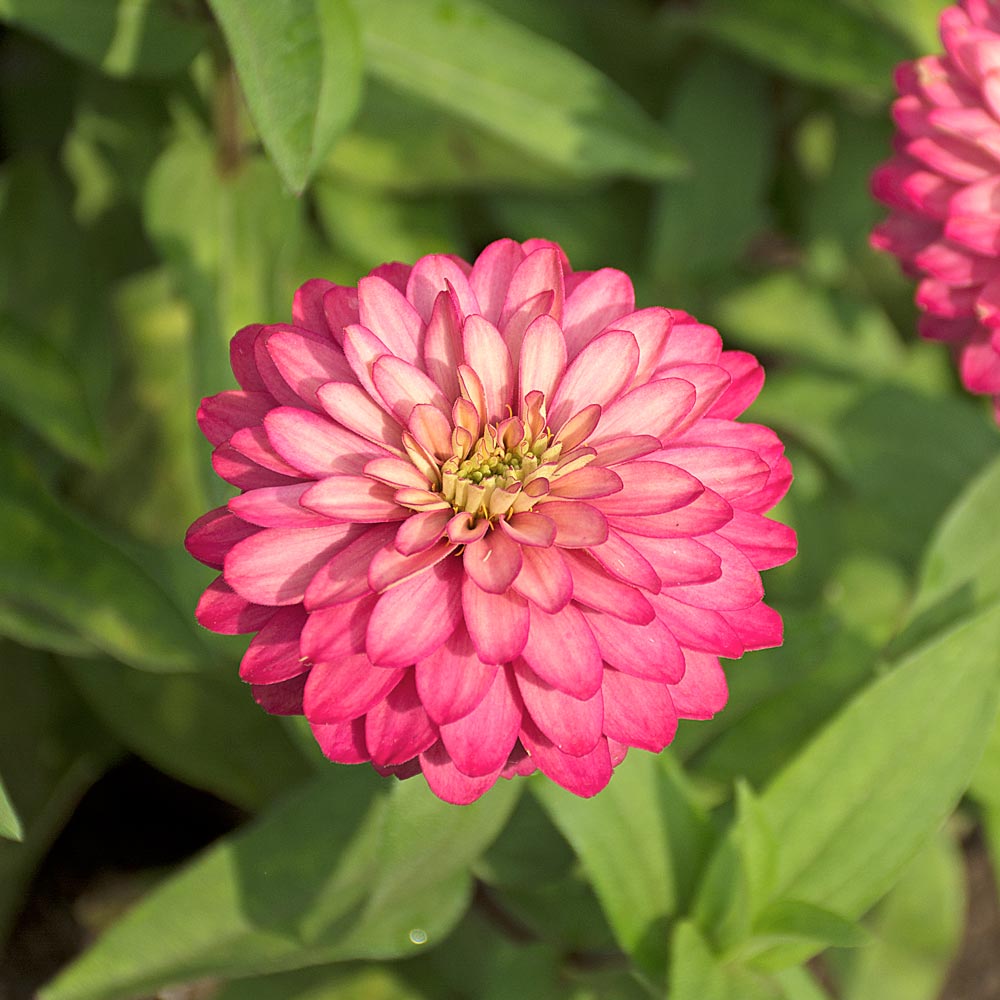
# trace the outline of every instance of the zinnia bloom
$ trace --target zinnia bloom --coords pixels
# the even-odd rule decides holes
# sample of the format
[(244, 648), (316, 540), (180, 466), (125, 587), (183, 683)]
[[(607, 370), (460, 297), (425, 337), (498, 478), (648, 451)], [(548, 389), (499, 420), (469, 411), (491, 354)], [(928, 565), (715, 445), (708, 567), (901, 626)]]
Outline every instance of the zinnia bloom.
[(421, 771), (438, 797), (467, 804), (503, 778), (539, 770), (582, 797), (598, 792), (631, 746), (658, 752), (672, 741), (679, 718), (708, 718), (724, 706), (728, 688), (718, 659), (781, 643), (781, 620), (763, 601), (759, 572), (794, 555), (794, 532), (763, 515), (785, 494), (792, 476), (779, 439), (766, 427), (734, 421), (759, 392), (764, 373), (752, 355), (723, 349), (718, 334), (681, 311), (635, 307), (631, 281), (617, 269), (575, 273), (555, 243), (501, 240), (487, 247), (473, 265), (443, 254), (378, 268), (353, 288), (312, 279), (295, 296), (292, 325), (248, 326), (232, 339), (232, 368), (242, 388), (205, 399), (198, 416), (220, 476), (243, 492), (193, 524), (186, 542), (193, 556), (223, 571), (198, 604), (197, 617), (209, 629), (229, 634), (256, 632), (239, 669), (260, 704), (272, 713), (304, 713), (323, 752), (337, 763), (365, 762), (404, 778)]
[(917, 305), (925, 311), (918, 324), (921, 336), (951, 344), (963, 384), (971, 392), (993, 396), (995, 416), (1000, 422), (1000, 6), (993, 0), (963, 0), (940, 15), (940, 32), (946, 55), (921, 58), (898, 67), (895, 80), (900, 96), (892, 107), (897, 130), (894, 157), (875, 172), (872, 183), (873, 194), (893, 209), (890, 218), (874, 230), (871, 243), (898, 256), (906, 273), (921, 279), (916, 295)]

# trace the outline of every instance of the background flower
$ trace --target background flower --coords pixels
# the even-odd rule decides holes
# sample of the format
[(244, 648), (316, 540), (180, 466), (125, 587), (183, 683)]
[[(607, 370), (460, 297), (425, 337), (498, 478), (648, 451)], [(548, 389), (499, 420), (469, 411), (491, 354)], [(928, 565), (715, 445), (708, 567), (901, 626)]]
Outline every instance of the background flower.
[(762, 515), (786, 493), (792, 474), (779, 439), (766, 427), (734, 421), (759, 392), (764, 373), (751, 354), (723, 350), (719, 335), (681, 311), (636, 308), (631, 282), (621, 271), (574, 272), (555, 243), (502, 240), (489, 245), (472, 265), (441, 254), (379, 268), (352, 288), (311, 280), (295, 296), (294, 325), (255, 326), (239, 331), (232, 343), (232, 366), (242, 387), (204, 400), (199, 424), (215, 447), (215, 470), (243, 493), (195, 522), (187, 537), (189, 552), (223, 571), (198, 604), (201, 624), (223, 633), (257, 632), (240, 666), (258, 701), (272, 713), (304, 713), (327, 757), (346, 764), (366, 761), (405, 778), (421, 769), (434, 791), (449, 802), (470, 802), (503, 777), (540, 770), (580, 796), (601, 790), (630, 746), (660, 752), (673, 738), (679, 718), (709, 718), (726, 703), (727, 687), (718, 658), (781, 643), (781, 618), (764, 603), (759, 572), (793, 557), (795, 533)]

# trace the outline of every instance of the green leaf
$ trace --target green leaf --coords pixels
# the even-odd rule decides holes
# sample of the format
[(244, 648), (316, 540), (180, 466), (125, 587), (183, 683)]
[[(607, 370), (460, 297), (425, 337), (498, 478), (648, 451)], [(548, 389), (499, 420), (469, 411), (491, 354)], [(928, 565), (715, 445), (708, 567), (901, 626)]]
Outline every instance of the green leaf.
[(22, 824), (1, 778), (0, 779), (0, 836), (11, 840), (22, 841), (24, 832)]
[(356, 112), (360, 95), (362, 62), (358, 24), (350, 0), (286, 0), (280, 3), (260, 3), (253, 0), (209, 0), (227, 41), (250, 113), (264, 144), (288, 187), (300, 193)]
[(651, 755), (635, 750), (616, 769), (615, 780), (594, 800), (581, 800), (550, 782), (534, 784), (533, 789), (550, 816), (580, 857), (619, 943), (644, 967), (653, 972), (663, 969), (666, 921), (684, 906), (710, 843), (706, 818), (692, 800), (675, 765), (663, 763)]
[(0, 352), (5, 360), (0, 370), (0, 398), (5, 409), (23, 421), (51, 445), (70, 458), (86, 464), (95, 464), (101, 460), (103, 449), (79, 374), (61, 354), (35, 331), (26, 328), (13, 317), (0, 314)]
[(74, 661), (64, 665), (88, 703), (114, 734), (128, 747), (161, 770), (253, 812), (312, 773), (302, 754), (293, 746), (280, 723), (260, 710), (236, 675), (193, 674), (155, 675), (108, 661)]
[(461, 916), (470, 896), (469, 864), (499, 832), (516, 800), (518, 788), (505, 782), (473, 805), (460, 809), (436, 800), (421, 780), (387, 786), (368, 768), (337, 768), (328, 772), (264, 814), (257, 822), (211, 848), (188, 868), (153, 891), (40, 994), (44, 1000), (115, 1000), (204, 976), (242, 977), (361, 957), (400, 957), (439, 942)]
[(891, 30), (850, 8), (823, 0), (754, 0), (753, 4), (739, 0), (704, 0), (692, 9), (670, 6), (665, 14), (667, 26), (693, 29), (720, 41), (779, 71), (804, 81), (880, 97), (890, 90), (892, 71), (896, 64), (912, 55), (910, 48)]
[(474, 0), (410, 0), (405, 4), (386, 0), (358, 0), (369, 74), (398, 91), (416, 97), (483, 128), (517, 146), (528, 155), (577, 177), (627, 176), (659, 179), (677, 174), (683, 162), (661, 129), (616, 84), (570, 51), (505, 18)]
[(773, 964), (779, 968), (786, 962), (779, 946), (784, 944), (805, 945), (808, 949), (817, 951), (826, 947), (857, 948), (870, 943), (870, 936), (862, 926), (822, 907), (792, 899), (783, 899), (766, 906), (754, 920), (751, 939), (739, 950), (743, 960), (752, 959), (755, 967), (767, 969)]
[(368, 966), (360, 968), (322, 966), (231, 983), (213, 996), (215, 1000), (433, 1000), (429, 995), (409, 985), (397, 970), (381, 966)]
[(167, 76), (179, 73), (189, 64), (206, 39), (205, 25), (199, 18), (197, 6), (187, 0), (165, 3), (148, 0), (89, 0), (85, 3), (62, 0), (0, 0), (0, 18), (113, 75)]

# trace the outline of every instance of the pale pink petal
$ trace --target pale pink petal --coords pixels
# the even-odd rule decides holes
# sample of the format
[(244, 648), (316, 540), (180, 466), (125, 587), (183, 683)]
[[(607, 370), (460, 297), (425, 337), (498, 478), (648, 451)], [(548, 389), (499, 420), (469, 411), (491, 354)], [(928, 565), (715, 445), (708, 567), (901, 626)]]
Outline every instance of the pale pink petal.
[(527, 640), (530, 620), (527, 602), (518, 594), (512, 591), (497, 594), (482, 590), (470, 577), (465, 577), (462, 586), (462, 604), (466, 626), (479, 658), (485, 663), (503, 663), (510, 662), (521, 653)]
[(335, 525), (321, 528), (264, 528), (235, 545), (224, 558), (224, 574), (227, 581), (239, 595), (254, 603), (278, 606), (301, 602), (307, 586), (315, 573), (342, 544), (350, 526)]
[(665, 685), (614, 670), (609, 668), (604, 674), (602, 689), (604, 698), (604, 730), (607, 736), (629, 746), (659, 754), (673, 739), (677, 728), (678, 716), (671, 697), (670, 689)]
[(358, 385), (336, 382), (330, 382), (317, 389), (317, 398), (320, 405), (336, 422), (361, 437), (380, 445), (386, 449), (398, 453), (402, 452), (401, 428), (397, 422), (363, 390)]
[(231, 499), (228, 508), (243, 521), (263, 527), (323, 527), (332, 524), (328, 518), (302, 507), (299, 502), (301, 495), (312, 484), (301, 483), (251, 490)]
[(420, 345), (424, 324), (419, 314), (405, 297), (385, 279), (375, 276), (369, 276), (358, 281), (358, 296), (360, 324), (372, 332), (389, 350), (391, 354), (415, 366), (420, 356)]
[(423, 256), (413, 267), (407, 282), (406, 297), (413, 305), (425, 323), (430, 321), (437, 297), (442, 292), (454, 293), (461, 315), (466, 316), (480, 313), (479, 303), (467, 277), (468, 265), (461, 266), (455, 257), (441, 254)]
[(501, 239), (487, 246), (479, 255), (473, 265), (469, 278), (470, 286), (479, 304), (481, 315), (494, 324), (499, 322), (504, 303), (514, 272), (524, 259), (525, 255), (521, 247), (513, 240)]
[(595, 501), (595, 506), (607, 516), (636, 515), (650, 515), (676, 510), (688, 505), (704, 492), (704, 486), (700, 480), (685, 470), (664, 461), (636, 461), (615, 467), (615, 472), (622, 483), (622, 489), (612, 494), (601, 497)]
[(339, 425), (323, 415), (290, 407), (279, 407), (269, 413), (264, 423), (268, 441), (280, 457), (299, 472), (317, 478), (341, 473), (353, 475), (361, 474), (366, 464), (374, 458), (388, 455), (383, 449)]
[(686, 379), (667, 378), (639, 386), (613, 402), (603, 411), (600, 423), (590, 442), (595, 448), (600, 442), (640, 431), (664, 439), (673, 434), (682, 421), (691, 412), (696, 400), (696, 390)]
[(364, 739), (365, 720), (363, 716), (346, 722), (332, 723), (310, 723), (312, 733), (324, 756), (335, 763), (350, 764), (362, 763), (370, 759)]
[(345, 544), (338, 548), (328, 561), (317, 569), (305, 592), (304, 603), (308, 611), (353, 600), (369, 591), (368, 576), (369, 565), (376, 552), (389, 545), (397, 530), (396, 523), (371, 525), (349, 525), (349, 532), (345, 539)]
[(439, 725), (455, 721), (469, 714), (482, 700), (488, 691), (499, 668), (499, 664), (485, 664), (478, 657), (466, 629), (457, 628), (448, 640), (427, 657), (417, 662), (415, 666), (416, 687), (422, 702), (432, 720)]
[(573, 579), (573, 602), (615, 615), (629, 622), (644, 624), (653, 620), (655, 613), (653, 608), (640, 590), (612, 577), (588, 554), (579, 550), (564, 550), (563, 554)]
[(670, 688), (671, 697), (678, 716), (682, 718), (707, 719), (723, 709), (728, 699), (728, 689), (725, 675), (719, 663), (718, 656), (685, 649), (686, 670), (681, 680)]
[[(589, 553), (606, 571), (616, 578), (633, 586), (637, 586), (654, 593), (661, 589), (661, 579), (654, 568), (641, 552), (632, 545), (618, 532), (609, 531), (605, 524), (605, 538), (588, 546)], [(557, 535), (557, 544), (566, 545), (559, 540)]]
[(224, 507), (212, 510), (198, 518), (188, 529), (185, 538), (185, 548), (197, 560), (216, 569), (221, 569), (227, 554), (234, 545), (258, 532), (258, 527), (242, 520)]
[(367, 571), (368, 586), (374, 591), (382, 592), (420, 573), (439, 563), (455, 551), (456, 545), (446, 538), (442, 538), (432, 546), (422, 551), (409, 555), (402, 554), (396, 549), (394, 544), (387, 544), (372, 555)]
[(590, 798), (606, 786), (612, 775), (612, 767), (606, 738), (602, 738), (590, 753), (578, 757), (562, 753), (535, 725), (528, 717), (524, 719), (520, 736), (521, 740), (536, 766), (558, 784), (577, 795)]
[(499, 521), (500, 528), (508, 535), (510, 539), (522, 545), (547, 547), (553, 544), (555, 539), (556, 529), (554, 522), (540, 513), (533, 511), (527, 511), (516, 514), (510, 518)]
[(276, 612), (274, 608), (250, 603), (235, 593), (220, 574), (204, 592), (199, 600), (195, 613), (196, 620), (205, 628), (221, 634), (231, 635), (251, 633), (260, 630)]
[(307, 671), (310, 666), (308, 659), (301, 654), (299, 642), (301, 632), (307, 616), (301, 605), (280, 608), (252, 640), (240, 663), (239, 673), (242, 680), (256, 684), (271, 684), (291, 679)]
[(367, 632), (367, 650), (372, 662), (385, 667), (408, 666), (426, 657), (445, 642), (462, 620), (461, 565), (456, 559), (446, 559), (382, 594), (370, 617)]
[(442, 292), (437, 296), (425, 335), (423, 349), (424, 369), (450, 400), (459, 395), (456, 371), (462, 359), (461, 328), (462, 321), (453, 298), (449, 292)]
[(584, 608), (584, 615), (599, 646), (603, 659), (611, 666), (635, 676), (666, 684), (676, 683), (683, 674), (685, 667), (684, 655), (677, 640), (668, 626), (658, 618), (644, 625), (630, 624), (614, 616)]
[(340, 658), (336, 663), (317, 665), (310, 670), (303, 695), (303, 713), (311, 723), (335, 723), (349, 721), (366, 713), (395, 687), (406, 671), (374, 667), (363, 653)]
[(558, 444), (562, 446), (564, 454), (586, 441), (597, 425), (601, 417), (601, 406), (597, 404), (589, 404), (562, 424), (558, 432), (553, 439), (553, 444)]
[(354, 599), (310, 612), (302, 629), (300, 642), (302, 655), (315, 664), (329, 664), (339, 662), (343, 657), (363, 653), (365, 649), (365, 637), (367, 620), (377, 600), (377, 594), (367, 593)]
[(340, 347), (333, 341), (324, 342), (291, 330), (274, 332), (265, 340), (265, 348), (280, 376), (299, 398), (311, 407), (319, 408), (316, 391), (320, 385), (333, 380), (342, 382), (351, 381), (353, 373)]
[(214, 445), (218, 445), (230, 439), (232, 435), (242, 428), (260, 424), (269, 410), (275, 406), (274, 398), (267, 392), (227, 391), (203, 399), (197, 413), (198, 424), (206, 438)]
[(565, 340), (560, 327), (549, 315), (543, 315), (534, 320), (525, 331), (519, 357), (519, 379), (518, 400), (523, 400), (531, 391), (540, 391), (547, 400), (551, 399), (566, 367), (567, 361)]
[[(574, 358), (603, 331), (614, 324), (615, 320), (633, 313), (635, 307), (634, 292), (631, 280), (625, 273), (611, 268), (604, 268), (595, 272), (578, 285), (566, 298), (562, 321), (562, 325), (566, 338), (569, 357)], [(636, 369), (633, 365), (629, 380)]]
[[(522, 262), (513, 271), (506, 293), (498, 325), (506, 340), (513, 357), (519, 353), (521, 336), (511, 337), (511, 325), (520, 325), (522, 336), (524, 330), (542, 311), (531, 310), (535, 315), (525, 315), (525, 306), (541, 304), (547, 296), (551, 296), (545, 312), (558, 321), (562, 318), (564, 295), (563, 264), (560, 253), (552, 247), (541, 247), (526, 255)], [(511, 324), (516, 317), (522, 322)]]
[(411, 513), (395, 503), (393, 488), (364, 476), (336, 475), (320, 480), (301, 496), (302, 504), (333, 519), (366, 523), (404, 520)]
[(487, 417), (490, 422), (497, 422), (506, 414), (513, 401), (514, 369), (510, 351), (495, 326), (480, 316), (472, 315), (466, 321), (462, 332), (464, 360), (479, 376), (485, 392)]
[(596, 404), (604, 408), (619, 396), (633, 378), (639, 359), (638, 345), (630, 332), (612, 330), (591, 341), (574, 359), (560, 381), (549, 409), (550, 425), (557, 431), (568, 418), (589, 404)]
[(540, 679), (522, 658), (514, 661), (514, 672), (525, 708), (541, 732), (562, 752), (578, 757), (591, 752), (599, 741), (602, 735), (604, 717), (603, 700), (600, 690), (586, 700), (574, 698)]
[(600, 687), (602, 664), (599, 648), (586, 620), (578, 608), (572, 602), (553, 614), (546, 613), (537, 604), (530, 604), (530, 626), (528, 639), (521, 655), (537, 675), (555, 687), (580, 699), (590, 698)]
[(436, 510), (414, 514), (401, 524), (394, 540), (394, 547), (403, 555), (412, 555), (427, 550), (440, 539), (451, 516), (451, 510)]
[(465, 547), (463, 554), (463, 565), (468, 576), (483, 590), (498, 594), (505, 592), (511, 585), (522, 568), (522, 548), (501, 530), (492, 529), (479, 541)]
[(420, 755), (421, 769), (431, 790), (443, 801), (456, 805), (467, 805), (478, 799), (494, 785), (501, 774), (502, 766), (487, 774), (477, 777), (471, 777), (464, 774), (458, 769), (442, 742), (439, 741)]
[[(552, 521), (556, 525), (555, 545), (567, 548), (588, 548), (602, 544), (608, 537), (608, 526), (604, 515), (595, 507), (579, 501), (553, 500), (543, 500), (534, 508)], [(562, 495), (553, 491), (551, 495), (558, 496)]]
[(365, 724), (365, 743), (373, 763), (382, 766), (390, 766), (402, 764), (426, 750), (438, 739), (437, 728), (430, 720), (418, 696), (413, 677), (413, 671), (405, 671), (403, 677), (386, 698), (376, 703), (367, 713)]

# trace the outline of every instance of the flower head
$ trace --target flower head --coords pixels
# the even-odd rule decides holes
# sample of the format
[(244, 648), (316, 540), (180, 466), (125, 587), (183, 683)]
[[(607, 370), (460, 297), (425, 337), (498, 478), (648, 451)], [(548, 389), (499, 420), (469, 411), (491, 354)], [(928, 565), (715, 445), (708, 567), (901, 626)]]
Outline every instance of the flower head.
[(874, 195), (893, 209), (890, 217), (873, 231), (871, 243), (898, 256), (906, 272), (921, 279), (915, 298), (923, 313), (918, 328), (923, 337), (948, 343), (952, 347), (963, 384), (971, 392), (993, 396), (995, 415), (1000, 422), (1000, 5), (994, 0), (962, 0), (942, 13), (939, 27), (946, 54), (926, 57), (900, 65), (895, 76), (900, 96), (892, 107), (897, 130), (894, 157), (876, 171), (871, 182)]
[(218, 473), (242, 493), (192, 524), (186, 541), (193, 556), (223, 571), (202, 597), (196, 614), (204, 626), (223, 633), (255, 633), (239, 670), (261, 705), (273, 713), (303, 713), (326, 756), (343, 764), (371, 761), (382, 773), (423, 774), (436, 795), (455, 803), (470, 802), (503, 777), (540, 771), (579, 795), (599, 792), (631, 746), (660, 752), (673, 738), (678, 718), (707, 718), (724, 706), (728, 690), (718, 658), (781, 643), (781, 620), (763, 601), (759, 571), (791, 559), (796, 545), (792, 530), (763, 516), (786, 492), (792, 475), (780, 441), (768, 428), (734, 420), (758, 394), (764, 374), (752, 355), (723, 349), (718, 334), (681, 311), (635, 307), (631, 281), (620, 271), (573, 272), (558, 245), (502, 240), (488, 246), (472, 265), (442, 254), (378, 268), (352, 289), (313, 279), (298, 290), (292, 324), (245, 327), (232, 340), (232, 366), (242, 388), (205, 399), (198, 415)]

